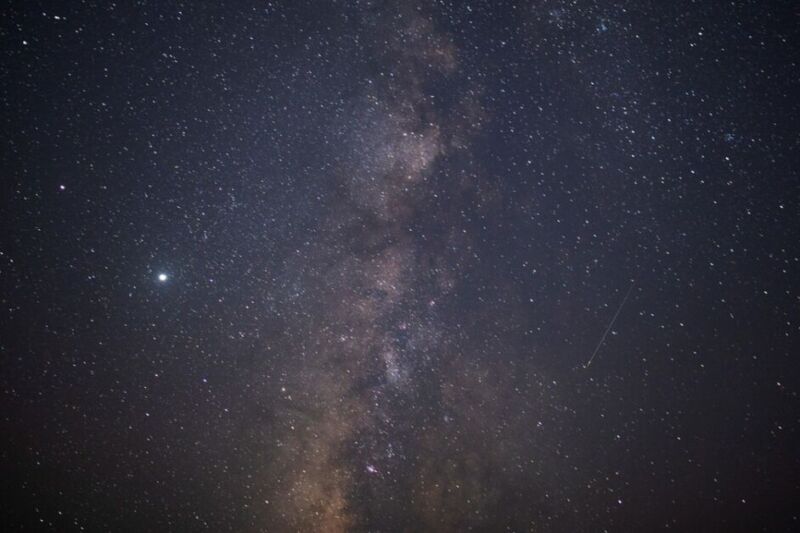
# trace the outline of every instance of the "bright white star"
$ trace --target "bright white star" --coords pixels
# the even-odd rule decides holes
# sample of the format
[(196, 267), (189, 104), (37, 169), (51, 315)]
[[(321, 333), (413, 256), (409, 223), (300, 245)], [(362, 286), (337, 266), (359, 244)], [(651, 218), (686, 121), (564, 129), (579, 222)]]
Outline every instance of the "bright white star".
[(166, 282), (168, 279), (168, 275), (165, 273), (159, 273), (158, 276), (158, 281), (162, 282)]

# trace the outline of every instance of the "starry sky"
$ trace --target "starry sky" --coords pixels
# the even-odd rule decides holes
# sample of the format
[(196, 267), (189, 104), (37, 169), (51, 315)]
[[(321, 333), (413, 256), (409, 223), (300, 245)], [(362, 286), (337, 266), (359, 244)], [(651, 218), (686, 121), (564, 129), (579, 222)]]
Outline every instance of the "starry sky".
[(0, 250), (0, 522), (7, 531), (463, 532), (468, 531), (785, 531), (800, 528), (800, 231), (798, 10), (790, 1), (313, 1), (168, 2), (8, 2), (0, 24), (0, 107), (2, 188)]

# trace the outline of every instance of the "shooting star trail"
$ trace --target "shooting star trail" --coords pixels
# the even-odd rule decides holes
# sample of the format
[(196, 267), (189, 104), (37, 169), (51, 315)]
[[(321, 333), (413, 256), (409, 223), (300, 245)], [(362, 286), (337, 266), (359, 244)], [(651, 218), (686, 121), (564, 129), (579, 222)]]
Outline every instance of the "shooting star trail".
[(630, 286), (626, 294), (609, 324), (608, 325), (604, 333), (587, 363), (584, 364), (584, 369), (588, 368), (597, 354), (599, 350), (618, 317), (623, 307), (628, 299), (633, 288), (635, 284), (635, 281), (633, 281)]

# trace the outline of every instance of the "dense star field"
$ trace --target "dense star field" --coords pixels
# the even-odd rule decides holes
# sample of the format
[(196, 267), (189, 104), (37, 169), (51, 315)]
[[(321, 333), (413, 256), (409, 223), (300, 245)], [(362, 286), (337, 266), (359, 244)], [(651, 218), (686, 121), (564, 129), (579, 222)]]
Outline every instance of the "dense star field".
[(787, 531), (800, 529), (800, 143), (798, 5), (788, 1), (309, 1), (265, 2), (6, 2), (0, 24), (0, 106), (2, 190), (0, 248), (0, 529), (7, 531), (461, 532), (466, 531)]

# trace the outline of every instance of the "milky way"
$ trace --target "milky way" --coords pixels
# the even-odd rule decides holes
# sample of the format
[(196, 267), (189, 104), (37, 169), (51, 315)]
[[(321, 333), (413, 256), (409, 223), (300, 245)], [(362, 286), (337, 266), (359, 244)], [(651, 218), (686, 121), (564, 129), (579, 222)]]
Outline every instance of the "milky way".
[(4, 181), (0, 246), (0, 359), (2, 517), (3, 530), (164, 531), (777, 531), (797, 529), (800, 486), (798, 271), (800, 264), (796, 13), (789, 2), (655, 3), (539, 2), (239, 2), (220, 7), (181, 2), (66, 6), (26, 3), (8, 7), (1, 26), (0, 89)]
[[(446, 410), (455, 408), (447, 390), (457, 385), (442, 379), (444, 368), (460, 373), (458, 332), (439, 319), (439, 307), (447, 306), (463, 256), (469, 252), (468, 238), (454, 239), (451, 233), (459, 223), (451, 205), (436, 199), (454, 194), (438, 177), (463, 156), (472, 138), (464, 123), (479, 129), (480, 118), (469, 105), (478, 88), (469, 83), (447, 106), (438, 105), (426, 90), (453, 77), (459, 62), (454, 45), (413, 9), (374, 22), (371, 44), (391, 66), (363, 95), (353, 96), (354, 115), (343, 126), (341, 167), (332, 172), (341, 196), (334, 211), (321, 222), (317, 244), (291, 260), (287, 269), (306, 293), (283, 303), (286, 308), (305, 315), (302, 347), (291, 347), (286, 363), (287, 388), (297, 393), (277, 409), (274, 429), (281, 436), (281, 448), (274, 453), (278, 482), (272, 487), (277, 508), (287, 528), (345, 530), (359, 524), (387, 529), (418, 524), (435, 529), (446, 525), (439, 513), (468, 512), (459, 501), (447, 502), (453, 484), (464, 483), (463, 494), (473, 511), (482, 512), (481, 475), (454, 454), (450, 464), (461, 472), (447, 471), (448, 441), (442, 439), (452, 421)], [(469, 178), (457, 181), (455, 194), (475, 194)], [(392, 493), (414, 495), (414, 502), (400, 502)], [(384, 41), (378, 31), (393, 27), (392, 40)], [(458, 526), (460, 519), (454, 516), (446, 527)], [(420, 455), (436, 458), (435, 465)], [(409, 520), (409, 510), (420, 514)]]

